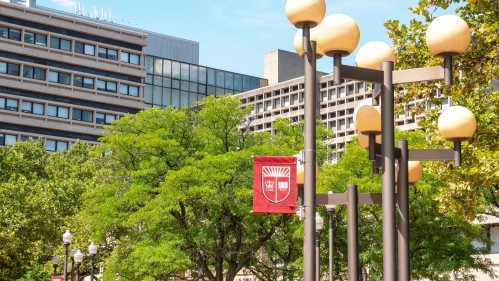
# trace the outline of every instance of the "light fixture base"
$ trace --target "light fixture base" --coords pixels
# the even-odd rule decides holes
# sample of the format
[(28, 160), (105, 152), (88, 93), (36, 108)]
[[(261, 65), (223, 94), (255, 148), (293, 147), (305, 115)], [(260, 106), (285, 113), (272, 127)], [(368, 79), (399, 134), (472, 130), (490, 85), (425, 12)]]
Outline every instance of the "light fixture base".
[(314, 22), (308, 21), (303, 21), (305, 22), (301, 22), (295, 23), (295, 27), (301, 29), (303, 29), (303, 27), (308, 26), (311, 28), (313, 28), (317, 26), (318, 24)]

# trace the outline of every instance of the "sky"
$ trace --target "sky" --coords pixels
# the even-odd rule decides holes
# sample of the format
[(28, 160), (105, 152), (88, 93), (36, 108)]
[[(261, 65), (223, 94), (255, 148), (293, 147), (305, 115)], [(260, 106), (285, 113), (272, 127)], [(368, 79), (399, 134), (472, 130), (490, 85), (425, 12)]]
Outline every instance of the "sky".
[[(297, 30), (288, 20), (285, 11), (286, 0), (139, 0), (135, 1), (125, 0), (83, 0), (79, 1), (69, 0), (38, 0), (37, 5), (73, 13), (76, 5), (87, 11), (97, 10), (100, 16), (103, 8), (109, 19), (109, 11), (114, 22), (168, 35), (199, 42), (200, 50), (200, 65), (260, 77), (264, 77), (264, 54), (275, 49), (280, 49), (294, 52), (293, 39)], [(417, 6), (417, 0), (326, 0), (327, 11), (326, 16), (336, 13), (342, 13), (350, 16), (357, 22), (361, 35), (357, 51), (363, 45), (371, 41), (381, 41), (391, 45), (391, 40), (386, 36), (387, 31), (383, 24), (390, 19), (397, 19), (406, 24), (415, 16), (407, 8)], [(333, 58), (324, 57), (317, 62), (317, 71), (332, 72)], [(356, 51), (343, 59), (343, 64), (354, 65)]]

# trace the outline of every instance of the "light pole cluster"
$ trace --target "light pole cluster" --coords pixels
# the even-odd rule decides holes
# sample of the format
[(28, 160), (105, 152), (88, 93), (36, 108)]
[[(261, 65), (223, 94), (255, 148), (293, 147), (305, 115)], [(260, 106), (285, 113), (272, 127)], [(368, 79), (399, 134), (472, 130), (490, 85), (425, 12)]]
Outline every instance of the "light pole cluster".
[[(378, 168), (382, 168), (383, 256), (383, 278), (387, 281), (409, 281), (410, 268), (409, 257), (408, 186), (419, 179), (422, 171), (421, 164), (413, 161), (430, 160), (453, 160), (456, 166), (461, 166), (461, 142), (471, 137), (476, 129), (476, 122), (472, 113), (464, 107), (456, 106), (446, 109), (439, 118), (438, 125), (440, 133), (446, 140), (454, 142), (454, 149), (445, 149), (409, 150), (407, 141), (401, 139), (394, 148), (394, 84), (400, 84), (438, 80), (444, 80), (444, 86), (452, 85), (452, 58), (462, 53), (467, 49), (471, 37), (469, 28), (461, 18), (451, 15), (438, 17), (429, 26), (426, 33), (426, 41), (429, 49), (435, 56), (442, 57), (444, 61), (443, 67), (439, 66), (402, 70), (394, 70), (396, 58), (391, 47), (381, 42), (369, 42), (359, 50), (356, 59), (356, 67), (341, 64), (341, 59), (355, 50), (360, 38), (359, 28), (353, 19), (343, 14), (334, 14), (324, 18), (326, 7), (324, 0), (286, 0), (286, 14), (291, 23), (299, 29), (294, 41), (297, 53), (304, 58), (305, 70), (305, 131), (303, 196), (299, 198), (301, 216), (304, 220), (304, 281), (315, 281), (317, 273), (313, 242), (316, 225), (316, 151), (316, 82), (315, 59), (325, 54), (334, 58), (334, 84), (341, 84), (342, 79), (358, 80), (375, 84), (373, 99), (359, 104), (354, 112), (354, 122), (359, 133), (359, 139), (363, 138), (364, 147), (368, 148), (375, 173)], [(349, 280), (359, 280), (358, 257), (349, 257)], [(396, 243), (397, 239), (396, 216), (398, 212), (398, 263), (396, 259)], [(358, 203), (358, 195), (348, 200)], [(355, 210), (349, 208), (349, 219), (352, 213), (357, 214)], [(397, 176), (394, 169), (398, 159), (398, 170)], [(398, 192), (396, 199), (395, 187), (396, 176)], [(368, 137), (366, 142), (364, 135)], [(330, 267), (330, 279), (332, 275)]]
[[(64, 280), (68, 280), (68, 274), (71, 270), (71, 280), (73, 280), (73, 270), (76, 265), (75, 276), (75, 281), (79, 281), (80, 277), (80, 273), (79, 269), (82, 263), (83, 259), (83, 254), (80, 250), (72, 249), (68, 254), (68, 248), (71, 243), (72, 239), (72, 234), (67, 230), (63, 235), (63, 241), (65, 249), (64, 262), (64, 269), (63, 276)], [(97, 251), (97, 246), (92, 241), (88, 248), (89, 255), (91, 259), (91, 271), (90, 275), (92, 281), (94, 278), (94, 268), (95, 266), (94, 261)], [(58, 274), (57, 273), (57, 268), (59, 263), (59, 259), (57, 255), (55, 255), (52, 262), (54, 269), (54, 275)], [(71, 266), (68, 262), (68, 256), (70, 256), (72, 261)]]

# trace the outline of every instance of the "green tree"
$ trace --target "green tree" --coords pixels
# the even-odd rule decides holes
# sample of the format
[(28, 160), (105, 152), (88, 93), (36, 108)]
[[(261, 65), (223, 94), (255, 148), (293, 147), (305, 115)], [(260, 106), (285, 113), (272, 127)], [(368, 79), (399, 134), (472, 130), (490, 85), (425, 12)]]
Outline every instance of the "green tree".
[(49, 263), (58, 246), (62, 245), (61, 237), (67, 221), (81, 209), (81, 195), (92, 181), (93, 166), (87, 164), (89, 158), (87, 145), (78, 142), (68, 151), (49, 154), (44, 149), (41, 140), (37, 141), (30, 140), (25, 142), (18, 142), (13, 146), (7, 146), (0, 148), (0, 210), (0, 280), (11, 280), (21, 277), (28, 270), (33, 269), (33, 276), (37, 275), (38, 270), (35, 266)]
[[(455, 13), (466, 21), (471, 30), (471, 42), (467, 51), (454, 59), (454, 73), (453, 86), (443, 88), (443, 96), (451, 98), (454, 104), (465, 106), (473, 112), (477, 120), (477, 132), (463, 147), (463, 165), (458, 169), (447, 163), (435, 163), (426, 166), (434, 172), (440, 181), (450, 183), (447, 187), (439, 189), (434, 198), (439, 201), (441, 210), (449, 210), (471, 219), (478, 213), (488, 212), (491, 203), (497, 207), (499, 205), (496, 196), (499, 179), (499, 165), (496, 160), (499, 156), (499, 132), (498, 128), (499, 118), (498, 112), (499, 98), (498, 87), (494, 88), (493, 84), (499, 76), (499, 6), (496, 1), (484, 0), (452, 0), (420, 0), (417, 6), (409, 9), (422, 20), (412, 19), (408, 25), (390, 19), (385, 25), (388, 30), (388, 36), (392, 38), (397, 58), (397, 68), (404, 69), (442, 64), (442, 59), (434, 57), (429, 51), (425, 42), (425, 31), (437, 12), (455, 7)], [(405, 90), (396, 94), (401, 103), (399, 109), (406, 103), (423, 95), (428, 102), (439, 104), (441, 98), (432, 94), (437, 90), (439, 82), (402, 85)], [(436, 127), (437, 111), (426, 112), (426, 117), (418, 123), (426, 132), (431, 142), (436, 145), (450, 146), (440, 138)], [(425, 110), (426, 105), (422, 103), (412, 111), (413, 116)]]
[[(448, 185), (439, 181), (437, 176), (425, 171), (420, 181), (410, 188), (410, 229), (411, 279), (442, 280), (474, 280), (474, 270), (492, 274), (490, 261), (481, 255), (488, 253), (487, 247), (475, 248), (472, 243), (479, 242), (485, 245), (490, 244), (490, 240), (486, 237), (480, 226), (462, 218), (451, 212), (442, 212), (437, 201), (433, 200), (433, 196), (438, 193), (439, 188)], [(346, 193), (346, 183), (358, 184), (359, 193), (381, 193), (381, 176), (372, 175), (371, 164), (368, 158), (368, 152), (361, 147), (356, 141), (346, 146), (346, 152), (336, 165), (324, 165), (318, 180), (318, 192), (325, 193), (330, 189), (335, 193)], [(382, 252), (382, 218), (381, 205), (359, 205), (359, 241), (360, 265), (369, 271), (369, 280), (382, 280), (383, 267)], [(338, 206), (334, 217), (335, 223), (335, 248), (336, 254), (335, 273), (342, 278), (347, 278), (346, 207)], [(424, 132), (397, 132), (396, 139), (408, 139), (411, 148), (429, 148)], [(328, 259), (327, 246), (324, 246), (321, 256), (321, 264), (328, 265)], [(323, 241), (327, 244), (327, 235), (322, 235)], [(325, 218), (325, 209), (320, 209)], [(322, 272), (327, 272), (327, 268), (323, 267)], [(430, 163), (424, 163), (424, 168)]]

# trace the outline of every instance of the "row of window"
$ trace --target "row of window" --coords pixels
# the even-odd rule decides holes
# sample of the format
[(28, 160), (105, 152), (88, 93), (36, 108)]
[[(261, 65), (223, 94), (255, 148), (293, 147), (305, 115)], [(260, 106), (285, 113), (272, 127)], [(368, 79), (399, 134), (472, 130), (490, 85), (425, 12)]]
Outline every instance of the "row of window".
[[(207, 88), (206, 86), (207, 92), (203, 93), (199, 93), (179, 90), (179, 89), (164, 88), (156, 86), (147, 85), (144, 89), (144, 96), (145, 102), (148, 107), (152, 106), (156, 106), (164, 108), (169, 105), (178, 108), (187, 106), (191, 106), (195, 105), (196, 101), (200, 101), (206, 97), (207, 95), (220, 96), (227, 94), (233, 94), (231, 90), (209, 86)], [(188, 91), (190, 88), (187, 88)]]
[[(45, 69), (36, 68), (27, 66), (23, 66), (23, 77), (45, 81)], [(61, 84), (70, 85), (71, 74), (53, 71), (49, 71), (48, 81)], [(73, 86), (86, 88), (90, 89), (94, 89), (94, 78), (91, 78), (75, 75), (73, 77)], [(10, 63), (0, 62), (0, 73), (13, 75), (19, 77), (20, 65)], [(101, 80), (97, 79), (97, 90), (115, 93), (117, 92), (117, 83), (115, 82)], [(120, 84), (120, 94), (138, 97), (139, 95), (139, 87), (125, 84)]]
[[(47, 46), (47, 35), (46, 35), (24, 31), (24, 42), (43, 46)], [(0, 26), (0, 38), (4, 38), (19, 41), (21, 41), (21, 30)], [(72, 42), (69, 40), (50, 36), (50, 47), (67, 51), (71, 51)], [(92, 56), (95, 56), (95, 46), (93, 45), (75, 41), (75, 52)], [(118, 50), (117, 50), (100, 47), (98, 49), (98, 57), (118, 61)], [(140, 56), (126, 52), (121, 52), (120, 61), (137, 65), (140, 65)]]
[[(52, 140), (46, 139), (45, 142), (45, 149), (48, 151), (59, 151), (68, 150), (69, 146), (69, 142), (57, 140)], [(17, 137), (16, 135), (4, 134), (0, 134), (0, 145), (2, 146), (9, 145), (13, 146), (16, 141), (17, 143)], [(21, 136), (20, 139), (22, 141), (26, 141), (30, 138), (31, 138), (36, 141), (39, 138), (33, 137)]]
[[(21, 111), (25, 113), (30, 113), (40, 115), (45, 115), (45, 104), (38, 103), (26, 101), (22, 101)], [(60, 106), (50, 105), (50, 103), (47, 107), (47, 116), (61, 118), (65, 119), (69, 119), (69, 108)], [(77, 109), (73, 109), (72, 114), (72, 120), (94, 123), (93, 116), (94, 112), (90, 111)], [(4, 109), (14, 111), (18, 111), (19, 107), (19, 101), (14, 99), (0, 98), (0, 109)], [(95, 114), (95, 123), (100, 124), (105, 124), (110, 125), (112, 121), (116, 120), (116, 115), (97, 112)]]

